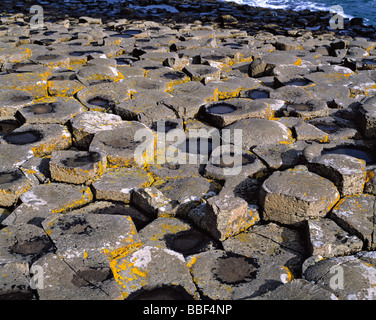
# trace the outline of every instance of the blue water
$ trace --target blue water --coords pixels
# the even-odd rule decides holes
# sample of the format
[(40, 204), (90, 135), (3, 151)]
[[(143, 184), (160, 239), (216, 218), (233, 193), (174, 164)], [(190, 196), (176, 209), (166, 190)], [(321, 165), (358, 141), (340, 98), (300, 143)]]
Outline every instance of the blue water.
[(247, 4), (252, 6), (269, 8), (280, 9), (290, 9), (298, 11), (307, 9), (312, 10), (317, 10), (330, 11), (331, 6), (339, 5), (343, 8), (345, 17), (349, 18), (356, 17), (360, 17), (364, 19), (365, 24), (371, 24), (376, 26), (376, 0), (333, 0), (335, 1), (327, 0), (231, 0), (238, 3)]

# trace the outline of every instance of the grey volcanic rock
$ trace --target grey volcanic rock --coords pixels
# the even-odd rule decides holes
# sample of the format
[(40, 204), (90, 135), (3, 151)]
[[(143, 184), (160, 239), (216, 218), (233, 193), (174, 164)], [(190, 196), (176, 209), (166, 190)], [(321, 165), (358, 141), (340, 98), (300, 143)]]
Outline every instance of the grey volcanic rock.
[(344, 19), (344, 30), (328, 29), (330, 13), (260, 8), (228, 1), (129, 1), (120, 5), (106, 1), (45, 1), (40, 3), (45, 12), (43, 29), (27, 2), (3, 0), (0, 4), (0, 195), (0, 299), (69, 300), (218, 299), (283, 300), (375, 299), (375, 218), (376, 172), (375, 133), (376, 57), (375, 26), (365, 24), (362, 18)]

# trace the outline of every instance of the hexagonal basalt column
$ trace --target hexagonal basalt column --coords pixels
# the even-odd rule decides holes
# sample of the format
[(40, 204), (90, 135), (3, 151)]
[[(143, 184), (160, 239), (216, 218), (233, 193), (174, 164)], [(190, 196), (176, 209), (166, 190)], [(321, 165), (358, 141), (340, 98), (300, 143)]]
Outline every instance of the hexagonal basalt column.
[(31, 183), (21, 171), (17, 169), (13, 170), (15, 171), (0, 172), (0, 206), (9, 207), (15, 204), (20, 196), (25, 192), (31, 187)]
[(5, 135), (2, 138), (3, 143), (29, 149), (33, 152), (34, 156), (42, 157), (50, 154), (54, 151), (68, 148), (71, 144), (71, 135), (67, 129), (64, 126), (56, 124), (34, 124), (30, 125), (26, 124), (12, 132)]
[(131, 194), (134, 189), (150, 186), (153, 181), (150, 174), (140, 169), (126, 168), (120, 169), (109, 169), (102, 175), (100, 179), (93, 183), (93, 187), (95, 191), (96, 198), (100, 200), (120, 201), (125, 203), (129, 203), (131, 199)]
[(96, 152), (76, 151), (58, 151), (52, 153), (50, 165), (51, 178), (57, 181), (76, 184), (82, 184), (90, 182), (102, 174), (106, 167), (106, 157)]
[(297, 167), (281, 172), (275, 172), (269, 178), (264, 181), (260, 194), (260, 203), (263, 208), (264, 219), (279, 222), (285, 224), (290, 224), (294, 225), (309, 219), (324, 217), (336, 203), (339, 199), (340, 195), (333, 183), (326, 179), (308, 171), (305, 167)]
[(122, 83), (117, 82), (115, 83), (101, 83), (92, 85), (81, 90), (77, 93), (77, 97), (80, 102), (91, 111), (97, 111), (106, 112), (113, 109), (115, 105), (130, 98), (130, 92), (128, 87)]
[(21, 121), (32, 124), (41, 124), (46, 123), (51, 124), (55, 123), (60, 124), (65, 124), (76, 115), (84, 111), (83, 105), (73, 98), (56, 98), (46, 102), (30, 105), (19, 109), (16, 115)]
[(82, 149), (87, 149), (89, 146), (95, 134), (95, 133), (106, 130), (111, 130), (117, 128), (122, 125), (123, 121), (122, 121), (121, 117), (116, 115), (103, 113), (98, 111), (89, 111), (80, 114), (74, 117), (71, 121), (72, 130), (74, 142), (76, 146)]
[(354, 157), (342, 154), (325, 154), (310, 161), (308, 165), (310, 170), (332, 181), (336, 185), (342, 196), (345, 196), (364, 192), (363, 191), (366, 180), (366, 168), (365, 161), (358, 159)]
[(120, 286), (124, 298), (131, 300), (141, 299), (151, 297), (152, 299), (169, 298), (184, 300), (192, 300), (198, 298), (198, 294), (185, 260), (183, 255), (172, 250), (159, 248), (150, 246), (145, 246), (135, 251), (126, 251), (122, 254), (111, 260), (112, 270)]
[(24, 91), (17, 90), (13, 90), (7, 89), (9, 90), (2, 90), (0, 94), (0, 117), (14, 116), (18, 109), (33, 103), (33, 98), (28, 92)]
[(273, 115), (267, 103), (258, 101), (254, 101), (250, 99), (240, 98), (230, 99), (217, 102), (213, 102), (206, 105), (200, 108), (198, 115), (202, 120), (219, 128), (222, 128), (235, 122), (239, 120), (250, 118), (268, 118)]
[[(112, 130), (103, 131), (96, 133), (89, 147), (89, 151), (95, 151), (107, 155), (108, 167), (130, 167), (135, 165), (144, 166), (144, 165), (154, 161), (154, 145), (156, 138), (153, 132), (147, 127), (139, 122), (131, 121), (132, 122), (125, 121), (122, 126), (116, 129)], [(146, 138), (146, 140), (141, 144), (142, 138)]]

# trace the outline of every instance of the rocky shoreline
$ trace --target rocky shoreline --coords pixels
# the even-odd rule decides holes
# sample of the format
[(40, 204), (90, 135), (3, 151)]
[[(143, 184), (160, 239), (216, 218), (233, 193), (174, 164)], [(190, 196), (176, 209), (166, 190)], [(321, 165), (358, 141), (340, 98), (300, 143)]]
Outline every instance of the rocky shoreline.
[[(44, 25), (43, 29), (30, 29), (32, 1), (14, 2), (5, 0), (0, 5), (0, 293), (0, 299), (81, 300), (127, 299), (298, 300), (374, 300), (376, 291), (376, 244), (374, 236), (376, 199), (376, 99), (376, 56), (375, 27), (362, 25), (362, 19), (345, 20), (344, 30), (328, 30), (331, 13), (323, 12), (269, 10), (216, 1), (143, 1), (109, 4), (105, 1), (43, 1)], [(184, 133), (187, 138), (174, 150), (182, 152), (184, 159), (209, 160), (185, 163), (156, 162), (166, 149), (155, 149), (164, 133)], [(217, 137), (228, 149), (226, 154), (239, 157), (241, 163), (227, 162), (214, 152)], [(196, 131), (207, 149), (190, 150), (191, 132)], [(138, 152), (140, 145), (158, 152), (150, 154)], [(236, 174), (227, 174), (225, 169), (240, 169)], [(235, 132), (242, 132), (241, 139), (236, 138)], [(240, 153), (233, 150), (240, 144)], [(165, 148), (174, 146), (171, 140)]]

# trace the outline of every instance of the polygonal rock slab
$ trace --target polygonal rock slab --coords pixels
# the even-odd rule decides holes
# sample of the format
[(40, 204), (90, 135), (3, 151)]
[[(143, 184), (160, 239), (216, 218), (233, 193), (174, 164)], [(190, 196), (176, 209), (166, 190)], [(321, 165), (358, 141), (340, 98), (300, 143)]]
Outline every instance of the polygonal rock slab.
[[(306, 102), (312, 100), (312, 96), (307, 91), (300, 87), (288, 85), (271, 92), (270, 94), (270, 98), (275, 99), (282, 100), (290, 104), (295, 105), (295, 104), (300, 105), (305, 105)], [(307, 106), (305, 109), (312, 110), (312, 107)]]
[(374, 252), (362, 252), (355, 255), (330, 258), (318, 261), (306, 269), (303, 275), (304, 279), (331, 292), (342, 300), (374, 300), (376, 293), (376, 276), (375, 257)]
[(216, 101), (218, 97), (218, 93), (216, 89), (217, 88), (206, 86), (200, 82), (196, 81), (193, 81), (186, 83), (175, 86), (174, 87), (172, 91), (169, 92), (175, 97), (176, 96), (182, 97), (180, 96), (189, 96), (193, 95), (190, 93), (195, 92), (195, 97), (202, 99), (203, 99), (207, 102), (214, 101)]
[(10, 73), (12, 74), (0, 75), (0, 90), (13, 89), (17, 89), (24, 92), (26, 91), (29, 94), (35, 99), (40, 98), (47, 96), (47, 82), (45, 76), (40, 74), (34, 73), (24, 73), (20, 74), (16, 73)]
[(213, 102), (201, 107), (198, 115), (202, 120), (216, 127), (221, 128), (231, 124), (239, 120), (251, 118), (267, 118), (272, 115), (271, 111), (266, 103), (249, 99), (241, 98), (237, 98), (217, 102)]
[(294, 117), (299, 117), (307, 119), (310, 119), (318, 117), (324, 117), (329, 115), (330, 110), (325, 101), (321, 100), (312, 99), (302, 103), (294, 103), (287, 106), (286, 111), (286, 115)]
[(362, 250), (363, 243), (360, 239), (353, 235), (350, 235), (342, 229), (332, 220), (326, 218), (318, 220), (309, 220), (308, 223), (310, 244), (312, 249), (312, 256), (321, 256), (326, 258), (330, 257), (353, 254)]
[(186, 203), (192, 201), (200, 201), (200, 199), (214, 194), (215, 187), (213, 181), (208, 180), (202, 177), (198, 176), (199, 177), (186, 177), (167, 180), (164, 184), (161, 180), (161, 184), (156, 186), (165, 196), (171, 199), (182, 203)]
[(0, 206), (9, 207), (15, 204), (20, 196), (29, 189), (31, 188), (31, 183), (23, 173), (18, 169), (14, 169), (16, 170), (10, 171), (0, 172)]
[(144, 228), (139, 233), (141, 241), (146, 245), (166, 249), (172, 250), (184, 255), (185, 257), (205, 251), (217, 248), (219, 244), (188, 223), (176, 218), (167, 218), (159, 217)]
[(355, 235), (363, 241), (366, 248), (373, 251), (375, 247), (374, 234), (375, 210), (375, 197), (367, 194), (361, 194), (359, 195), (347, 196), (340, 200), (336, 206), (333, 209), (330, 216), (339, 226), (352, 235)]
[(75, 213), (84, 214), (101, 214), (116, 215), (127, 216), (131, 217), (133, 222), (135, 225), (137, 230), (139, 230), (146, 226), (147, 224), (153, 220), (153, 218), (143, 211), (138, 210), (138, 209), (131, 205), (125, 204), (120, 202), (96, 201), (84, 207), (70, 211), (71, 214), (77, 214)]
[(58, 181), (75, 184), (83, 184), (94, 179), (102, 174), (106, 167), (106, 157), (101, 155), (97, 152), (75, 151), (64, 150), (55, 152), (52, 153), (49, 167), (50, 165), (51, 178)]
[(52, 243), (45, 232), (40, 228), (36, 226), (22, 223), (23, 224), (16, 224), (8, 226), (0, 231), (0, 264), (9, 261), (15, 261), (19, 262), (24, 261), (29, 263), (36, 260), (41, 256), (49, 252), (53, 247)]
[(302, 263), (306, 254), (307, 256), (303, 235), (297, 230), (284, 226), (280, 226), (274, 223), (270, 223), (265, 225), (254, 225), (246, 231), (241, 233), (222, 242), (225, 250), (238, 254), (259, 259), (258, 260), (270, 265), (270, 272), (276, 276), (279, 274), (279, 280), (283, 283), (289, 282), (292, 278), (300, 276)]
[(60, 124), (65, 124), (72, 118), (76, 115), (84, 111), (82, 104), (73, 98), (63, 98), (59, 97), (46, 102), (30, 105), (19, 109), (16, 115), (20, 120), (24, 122), (33, 124), (37, 123), (41, 124), (42, 123), (51, 124), (55, 123)]
[(74, 117), (71, 121), (72, 130), (74, 142), (76, 146), (80, 148), (87, 149), (89, 146), (93, 138), (95, 133), (106, 130), (111, 130), (116, 128), (123, 123), (121, 117), (116, 115), (112, 114), (103, 113), (98, 111), (89, 111), (80, 114)]
[(294, 143), (286, 145), (287, 144), (281, 144), (274, 146), (256, 147), (251, 151), (258, 156), (269, 168), (277, 169), (281, 170), (293, 167), (298, 164), (301, 155), (304, 149), (307, 145), (305, 142), (299, 141)]
[(293, 129), (295, 132), (296, 137), (297, 141), (308, 141), (312, 140), (320, 142), (327, 142), (329, 138), (328, 139), (329, 135), (325, 132), (314, 126), (308, 123), (304, 122), (302, 123), (294, 126)]
[(212, 250), (195, 255), (190, 260), (191, 268), (191, 272), (196, 285), (203, 297), (215, 300), (233, 300), (249, 298), (257, 296), (275, 288), (283, 283), (280, 278), (282, 274), (286, 274), (281, 265), (273, 266), (270, 261), (263, 261), (253, 256), (249, 257), (235, 253), (218, 250)]
[(50, 209), (52, 213), (63, 213), (84, 205), (92, 201), (93, 195), (89, 187), (76, 186), (60, 183), (51, 183), (49, 184), (39, 185), (32, 188), (23, 194), (20, 198), (23, 204), (35, 206), (41, 208), (46, 208)]
[(364, 136), (367, 139), (376, 138), (376, 107), (375, 105), (376, 101), (376, 97), (371, 97), (363, 100), (356, 114), (356, 121), (358, 125), (359, 130)]
[(61, 125), (57, 124), (24, 124), (24, 125), (0, 138), (6, 143), (20, 148), (24, 148), (32, 151), (35, 157), (42, 157), (50, 154), (56, 150), (60, 150), (69, 148), (71, 144), (71, 135), (67, 128)]
[(234, 142), (234, 136), (235, 130), (240, 130), (241, 135), (242, 139), (242, 149), (248, 150), (252, 147), (259, 146), (273, 145), (284, 144), (288, 144), (292, 142), (292, 135), (290, 130), (286, 126), (279, 122), (265, 119), (245, 119), (232, 124), (224, 128), (224, 130), (229, 130), (230, 134), (230, 139), (226, 136), (222, 136), (226, 143), (239, 143), (238, 141)]
[(116, 82), (114, 83), (101, 83), (92, 85), (81, 90), (77, 93), (77, 97), (80, 102), (91, 111), (96, 111), (107, 112), (113, 110), (115, 105), (130, 98), (129, 91), (128, 87), (123, 84), (124, 83)]
[(272, 74), (274, 68), (281, 65), (295, 65), (299, 66), (301, 63), (301, 59), (290, 54), (285, 53), (281, 52), (273, 52), (263, 56), (261, 60), (260, 58), (254, 60), (250, 65), (248, 70), (248, 74), (252, 77), (259, 77), (266, 76)]
[(303, 279), (294, 279), (289, 282), (279, 287), (272, 291), (266, 293), (253, 299), (258, 300), (299, 300), (297, 301), (306, 300), (338, 300), (338, 298), (331, 292), (317, 285), (315, 285), (308, 281)]
[(124, 298), (131, 300), (141, 299), (149, 297), (152, 299), (159, 299), (164, 297), (170, 299), (188, 300), (197, 299), (199, 296), (197, 292), (190, 273), (183, 255), (171, 250), (148, 246), (144, 246), (138, 250), (126, 252), (110, 260), (112, 269), (121, 291)]
[(200, 226), (205, 228), (214, 238), (222, 241), (241, 232), (249, 226), (248, 221), (248, 205), (246, 201), (240, 198), (227, 195), (222, 196), (214, 196), (207, 200), (208, 204), (205, 217), (205, 223)]
[(2, 280), (0, 283), (0, 299), (5, 300), (29, 300), (33, 299), (34, 295), (30, 286), (30, 277), (29, 266), (27, 262), (8, 262), (0, 265), (0, 276)]
[(311, 171), (329, 179), (335, 184), (342, 196), (346, 196), (354, 194), (362, 193), (363, 191), (366, 180), (366, 168), (365, 161), (349, 156), (342, 154), (327, 154), (313, 159), (308, 165), (308, 166)]
[(84, 85), (89, 86), (103, 82), (116, 82), (125, 78), (115, 67), (102, 65), (92, 65), (90, 66), (85, 66), (76, 72), (77, 77)]
[(250, 152), (244, 152), (237, 154), (231, 153), (231, 148), (227, 148), (227, 150), (222, 146), (221, 154), (215, 155), (212, 153), (208, 163), (205, 168), (205, 172), (204, 176), (211, 179), (221, 180), (225, 180), (229, 179), (234, 176), (240, 175), (252, 177), (259, 177), (263, 175), (266, 171), (266, 167), (256, 155)]
[(33, 264), (33, 268), (42, 268), (43, 274), (43, 287), (37, 289), (39, 300), (110, 300), (121, 299), (120, 291), (114, 279), (109, 263), (100, 265), (87, 266), (77, 259), (70, 259), (68, 263), (59, 256), (53, 253), (49, 253), (42, 257)]
[(263, 208), (264, 219), (287, 224), (296, 224), (305, 220), (324, 217), (336, 203), (339, 199), (340, 195), (333, 183), (326, 179), (308, 171), (305, 167), (297, 167), (295, 168), (286, 170), (282, 172), (275, 172), (267, 179), (263, 183), (260, 193), (260, 203)]
[(150, 186), (152, 184), (153, 180), (150, 174), (141, 169), (125, 168), (121, 169), (109, 169), (102, 175), (100, 179), (93, 183), (93, 188), (95, 191), (96, 199), (103, 200), (120, 201), (125, 203), (129, 203), (131, 199), (131, 194), (135, 188), (136, 189)]
[(192, 64), (186, 67), (182, 70), (191, 78), (192, 81), (197, 81), (201, 82), (205, 84), (212, 81), (218, 81), (220, 80), (221, 70), (215, 67), (210, 66), (206, 65), (196, 65)]
[(193, 118), (197, 114), (199, 110), (202, 105), (206, 104), (206, 100), (200, 97), (185, 95), (175, 96), (163, 99), (160, 103), (169, 108), (173, 110), (182, 118)]
[(125, 248), (139, 242), (136, 228), (130, 217), (121, 215), (69, 213), (70, 214), (57, 214), (53, 215), (42, 223), (43, 227), (53, 242), (57, 250), (57, 254), (68, 263), (70, 258), (78, 257), (84, 260), (93, 261), (100, 263), (108, 260), (106, 254), (122, 248)]
[(26, 91), (14, 90), (9, 89), (7, 90), (2, 90), (0, 96), (0, 117), (14, 116), (17, 110), (25, 106), (29, 105), (33, 103), (33, 99), (31, 95)]
[(107, 162), (109, 167), (130, 167), (134, 165), (144, 166), (144, 165), (154, 161), (154, 143), (156, 138), (152, 130), (143, 124), (135, 121), (126, 121), (118, 129), (102, 131), (96, 133), (90, 145), (89, 150), (105, 154), (107, 157)]
[(161, 191), (154, 187), (149, 187), (145, 188), (136, 189), (132, 192), (131, 199), (131, 203), (146, 212), (153, 216), (164, 217), (176, 216), (177, 207), (175, 202), (168, 198), (164, 196)]

